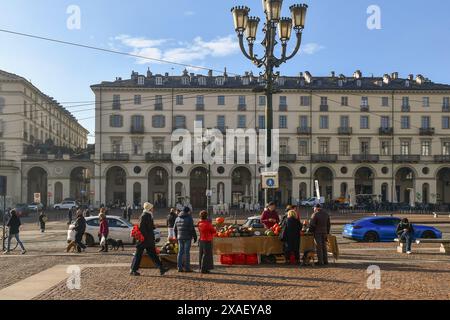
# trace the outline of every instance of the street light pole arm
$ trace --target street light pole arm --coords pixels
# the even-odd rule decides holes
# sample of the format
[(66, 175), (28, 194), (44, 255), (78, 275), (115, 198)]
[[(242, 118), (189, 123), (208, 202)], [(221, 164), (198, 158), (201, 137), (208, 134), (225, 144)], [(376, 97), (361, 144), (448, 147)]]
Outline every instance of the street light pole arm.
[(254, 53), (253, 48), (254, 48), (254, 44), (250, 42), (249, 41), (248, 47), (249, 45), (249, 50), (248, 54), (244, 44), (243, 34), (238, 34), (240, 48), (245, 57), (251, 61), (256, 65), (259, 67), (263, 65), (264, 61), (264, 59), (258, 59)]
[[(296, 35), (297, 41), (296, 46), (292, 54), (286, 57), (284, 57), (283, 62), (285, 62), (293, 58), (298, 52), (300, 48), (302, 40), (302, 32), (299, 30)], [(282, 48), (284, 49), (284, 53), (286, 52), (285, 49), (286, 48)]]

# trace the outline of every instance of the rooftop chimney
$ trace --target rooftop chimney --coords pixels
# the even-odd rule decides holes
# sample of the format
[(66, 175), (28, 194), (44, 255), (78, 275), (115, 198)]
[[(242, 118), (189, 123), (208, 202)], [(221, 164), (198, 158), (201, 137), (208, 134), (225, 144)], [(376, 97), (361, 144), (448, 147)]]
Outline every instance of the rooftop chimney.
[(147, 78), (151, 78), (152, 76), (152, 71), (151, 73), (150, 68), (148, 68), (147, 73)]
[(413, 74), (409, 74), (408, 76), (408, 80), (413, 81), (414, 79), (414, 75)]
[(397, 72), (393, 72), (391, 76), (392, 80), (394, 80), (398, 79), (399, 75), (399, 73)]
[(359, 79), (362, 78), (362, 74), (360, 70), (356, 70), (353, 75), (353, 76), (355, 79)]
[(213, 70), (209, 70), (208, 73), (208, 77), (212, 77), (213, 75)]
[(423, 75), (419, 74), (416, 76), (416, 80), (415, 80), (417, 84), (421, 85), (422, 84), (425, 82), (425, 77), (424, 79)]
[(383, 81), (385, 84), (389, 84), (391, 80), (391, 76), (390, 78), (389, 74), (384, 74), (383, 79)]
[(336, 76), (335, 71), (331, 71), (331, 77), (334, 78), (335, 78), (335, 74)]

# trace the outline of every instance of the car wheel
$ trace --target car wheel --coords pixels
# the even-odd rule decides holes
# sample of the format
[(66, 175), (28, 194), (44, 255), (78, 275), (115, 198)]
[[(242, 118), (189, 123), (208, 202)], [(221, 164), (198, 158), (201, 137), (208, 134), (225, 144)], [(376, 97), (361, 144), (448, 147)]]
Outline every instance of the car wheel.
[(85, 241), (87, 246), (89, 247), (93, 247), (95, 244), (94, 238), (89, 234), (85, 234)]
[(57, 206), (56, 208), (55, 206), (55, 210), (60, 210), (60, 207)]
[(375, 242), (379, 242), (379, 237), (377, 233), (372, 231), (368, 231), (364, 236), (364, 241), (367, 242), (373, 243)]
[(436, 234), (432, 231), (428, 230), (423, 232), (422, 237), (424, 239), (436, 239)]

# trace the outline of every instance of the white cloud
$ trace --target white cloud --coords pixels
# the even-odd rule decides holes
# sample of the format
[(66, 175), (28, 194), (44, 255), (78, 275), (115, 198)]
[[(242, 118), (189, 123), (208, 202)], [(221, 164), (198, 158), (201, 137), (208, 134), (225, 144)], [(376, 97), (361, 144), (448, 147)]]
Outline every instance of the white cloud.
[(325, 47), (317, 43), (309, 43), (302, 45), (302, 47), (301, 52), (304, 53), (308, 55), (312, 55), (324, 49), (325, 49)]
[(185, 11), (184, 14), (186, 16), (191, 16), (195, 15), (195, 12), (193, 11)]
[(161, 46), (163, 44), (169, 41), (168, 39), (160, 39), (154, 40), (148, 39), (141, 37), (132, 37), (128, 35), (120, 35), (114, 38), (117, 40), (121, 41), (124, 45), (135, 48), (144, 48)]
[[(120, 41), (121, 45), (131, 48), (131, 53), (137, 55), (154, 59), (159, 59), (181, 63), (191, 63), (197, 61), (202, 61), (209, 57), (225, 57), (237, 53), (239, 50), (238, 42), (233, 35), (222, 37), (218, 37), (209, 41), (205, 41), (200, 37), (195, 37), (191, 42), (181, 41), (177, 41), (166, 39), (149, 39), (141, 37), (133, 37), (126, 35), (120, 35), (114, 38), (116, 41)], [(148, 63), (148, 59), (137, 58), (137, 63), (142, 64)]]

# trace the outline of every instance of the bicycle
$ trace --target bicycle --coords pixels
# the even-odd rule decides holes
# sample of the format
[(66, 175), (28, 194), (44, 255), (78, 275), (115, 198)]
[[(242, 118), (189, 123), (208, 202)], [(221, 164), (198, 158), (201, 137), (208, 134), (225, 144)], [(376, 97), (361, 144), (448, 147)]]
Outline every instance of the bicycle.
[[(9, 227), (8, 229), (6, 226), (4, 238), (3, 236), (3, 232), (4, 231), (0, 230), (0, 240), (2, 244), (4, 244), (3, 250), (5, 251), (7, 250), (9, 234)], [(14, 251), (18, 246), (19, 244), (14, 236), (11, 238), (10, 247), (10, 251)]]

